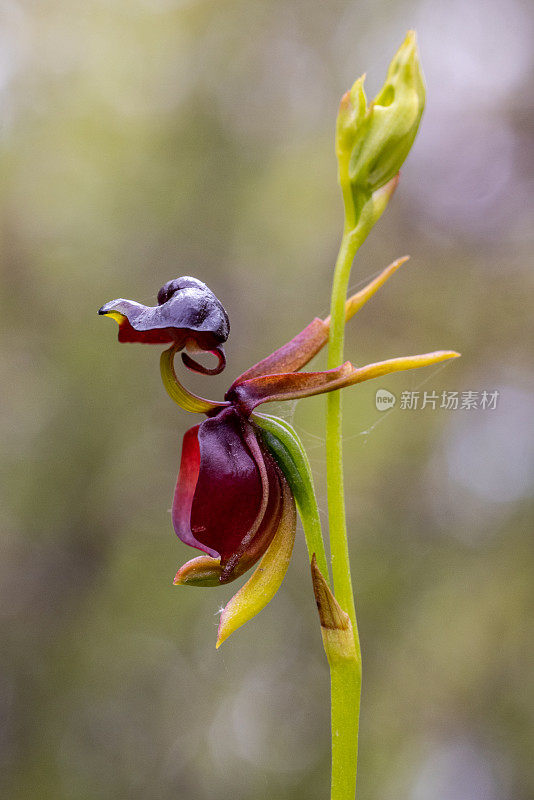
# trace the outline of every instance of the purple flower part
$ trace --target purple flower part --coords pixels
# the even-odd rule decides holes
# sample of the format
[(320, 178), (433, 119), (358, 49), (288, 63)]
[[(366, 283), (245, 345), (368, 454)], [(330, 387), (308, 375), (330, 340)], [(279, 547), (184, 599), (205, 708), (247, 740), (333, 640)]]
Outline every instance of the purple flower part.
[(265, 552), (275, 533), (281, 513), (281, 482), (283, 477), (278, 466), (261, 441), (255, 426), (245, 419), (234, 408), (229, 408), (189, 430), (184, 437), (180, 470), (173, 505), (173, 523), (177, 534), (184, 543), (198, 548), (214, 558), (219, 556), (223, 570), (220, 581), (225, 582), (250, 568)]
[(137, 302), (121, 298), (107, 303), (99, 309), (99, 314), (113, 316), (119, 324), (119, 341), (157, 344), (174, 343), (178, 350), (188, 345), (194, 351), (212, 352), (218, 359), (218, 365), (213, 369), (209, 369), (196, 362), (189, 356), (184, 356), (184, 361), (190, 369), (208, 374), (217, 374), (225, 367), (225, 357), (222, 345), (228, 338), (230, 326), (226, 311), (218, 299), (204, 283), (194, 278), (186, 276), (168, 282), (158, 291), (158, 306), (146, 306)]

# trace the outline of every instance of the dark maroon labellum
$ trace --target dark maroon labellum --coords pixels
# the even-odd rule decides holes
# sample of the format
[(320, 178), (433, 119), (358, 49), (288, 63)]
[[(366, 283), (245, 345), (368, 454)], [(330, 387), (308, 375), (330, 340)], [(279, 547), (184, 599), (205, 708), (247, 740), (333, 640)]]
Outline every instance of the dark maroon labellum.
[(198, 548), (213, 557), (220, 556), (224, 569), (221, 582), (236, 577), (248, 569), (264, 554), (274, 535), (281, 515), (281, 481), (279, 467), (263, 444), (255, 426), (245, 419), (234, 408), (229, 408), (186, 432), (183, 442), (181, 466), (173, 504), (173, 522), (177, 534), (184, 543)]

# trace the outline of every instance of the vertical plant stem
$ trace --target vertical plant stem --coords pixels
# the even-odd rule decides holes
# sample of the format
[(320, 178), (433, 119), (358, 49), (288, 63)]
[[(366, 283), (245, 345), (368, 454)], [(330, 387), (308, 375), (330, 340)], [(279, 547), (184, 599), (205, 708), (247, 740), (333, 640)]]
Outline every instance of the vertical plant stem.
[[(350, 617), (356, 652), (353, 659), (330, 663), (331, 683), (332, 766), (332, 781), (331, 800), (354, 800), (356, 784), (358, 739), (361, 685), (361, 655), (350, 569), (345, 512), (342, 448), (342, 406), (341, 391), (335, 391), (327, 396), (326, 444), (327, 454), (327, 488), (331, 558), (335, 595), (340, 606)], [(331, 309), (331, 321), (328, 356), (328, 367), (332, 368), (342, 363), (343, 357), (345, 316), (344, 310), (352, 261), (362, 240), (360, 231), (356, 228), (351, 231), (346, 225), (336, 264), (333, 283)]]
[(330, 663), (332, 743), (332, 773), (331, 796), (332, 800), (355, 800), (358, 742), (358, 725), (360, 705), (361, 681), (361, 661), (357, 659)]
[[(349, 614), (355, 635), (357, 631), (355, 609), (351, 578), (345, 518), (345, 510), (342, 447), (342, 398), (340, 390), (327, 394), (326, 448), (327, 452), (327, 481), (330, 542), (334, 587), (336, 598), (343, 609)], [(345, 313), (345, 303), (351, 266), (358, 244), (355, 232), (345, 231), (336, 263), (332, 293), (330, 330), (328, 352), (328, 369), (333, 368), (341, 364), (343, 360)]]

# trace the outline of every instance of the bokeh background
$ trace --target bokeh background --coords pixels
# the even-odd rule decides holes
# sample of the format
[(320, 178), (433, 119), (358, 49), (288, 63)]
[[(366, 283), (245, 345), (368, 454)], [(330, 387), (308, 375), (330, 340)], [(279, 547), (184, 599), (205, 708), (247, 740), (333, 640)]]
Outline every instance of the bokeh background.
[[(188, 273), (205, 280), (229, 310), (232, 325), (227, 372), (216, 378), (189, 377), (192, 389), (217, 397), (235, 376), (326, 310), (342, 218), (332, 143), (338, 98), (364, 70), (372, 97), (408, 27), (417, 28), (428, 87), (428, 107), (398, 192), (357, 258), (351, 282), (354, 289), (404, 252), (413, 258), (349, 325), (346, 352), (357, 363), (440, 348), (459, 349), (462, 360), (355, 388), (345, 393), (345, 444), (350, 542), (364, 660), (359, 800), (530, 800), (534, 796), (533, 589), (532, 488), (534, 476), (532, 289), (534, 125), (534, 10), (529, 0), (419, 0), (271, 0), (1, 1), (0, 8), (1, 315), (2, 503), (1, 519), (0, 792), (11, 800), (165, 800), (178, 797), (190, 800), (324, 800), (329, 788), (328, 674), (316, 618), (302, 533), (284, 586), (267, 609), (215, 652), (217, 617), (235, 586), (201, 590), (172, 587), (172, 577), (191, 552), (174, 536), (169, 513), (183, 433), (193, 421), (170, 402), (159, 381), (158, 347), (117, 345), (115, 324), (95, 314), (104, 301), (123, 296), (151, 304), (164, 281)], [(326, 526), (324, 397), (276, 409), (293, 422), (309, 450)], [(496, 410), (400, 409), (402, 391), (499, 391)], [(398, 398), (389, 414), (375, 408), (375, 389), (384, 387)]]

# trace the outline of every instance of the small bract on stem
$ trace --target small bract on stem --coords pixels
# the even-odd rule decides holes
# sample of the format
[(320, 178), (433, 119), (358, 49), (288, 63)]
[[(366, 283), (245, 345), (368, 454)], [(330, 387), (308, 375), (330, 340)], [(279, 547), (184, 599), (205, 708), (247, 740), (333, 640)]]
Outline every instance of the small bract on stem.
[[(123, 298), (107, 303), (98, 312), (119, 322), (119, 341), (170, 345), (160, 356), (161, 379), (171, 399), (187, 412), (206, 416), (183, 436), (181, 464), (172, 507), (173, 526), (182, 542), (202, 552), (179, 568), (173, 583), (179, 586), (211, 587), (233, 582), (255, 567), (253, 573), (222, 610), (216, 647), (270, 602), (284, 579), (293, 548), (298, 510), (305, 533), (324, 646), (331, 673), (332, 730), (332, 800), (355, 800), (361, 675), (361, 656), (350, 570), (343, 487), (341, 389), (397, 371), (434, 364), (459, 355), (448, 350), (390, 359), (359, 367), (343, 359), (344, 325), (407, 260), (407, 256), (394, 262), (358, 293), (346, 299), (351, 264), (359, 247), (386, 208), (398, 183), (398, 172), (413, 143), (424, 106), (424, 87), (414, 33), (410, 31), (390, 66), (383, 89), (368, 106), (361, 77), (341, 101), (336, 130), (336, 150), (345, 211), (343, 234), (334, 273), (330, 315), (326, 319), (315, 318), (304, 330), (236, 378), (222, 400), (209, 400), (186, 389), (173, 366), (178, 351), (186, 368), (210, 376), (226, 368), (224, 346), (230, 330), (227, 312), (212, 291), (201, 281), (187, 276), (169, 281), (158, 292), (158, 306), (150, 307)], [(291, 424), (257, 409), (265, 403), (301, 398), (327, 393), (327, 483), (332, 577), (331, 583), (311, 470), (304, 448)], [(328, 342), (328, 370), (315, 372), (301, 371)], [(208, 368), (194, 358), (203, 351), (216, 356), (216, 365)]]

